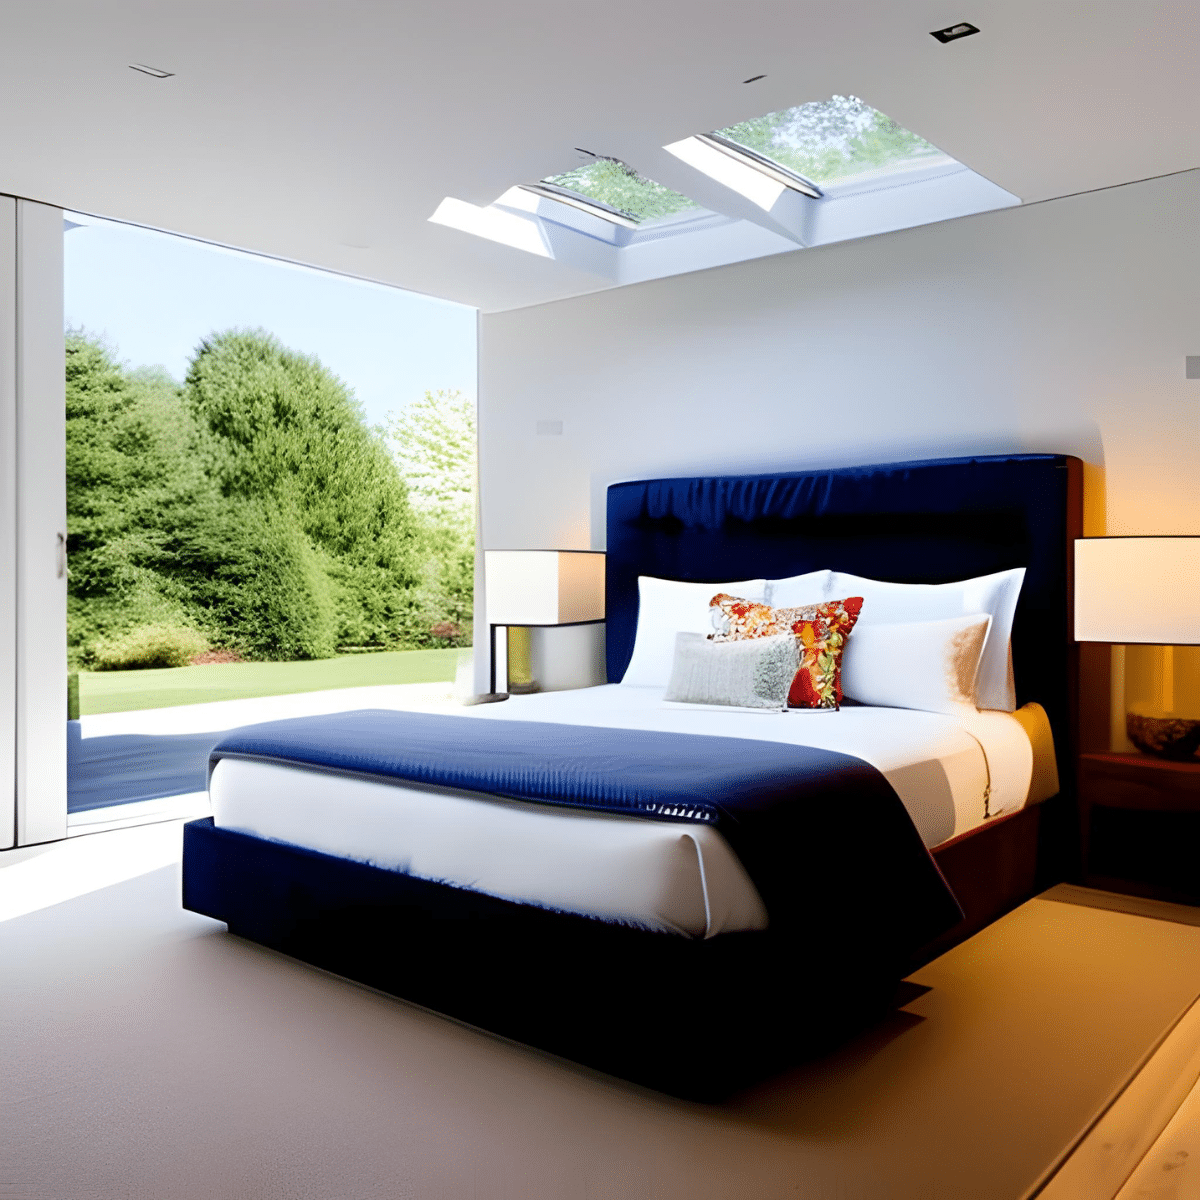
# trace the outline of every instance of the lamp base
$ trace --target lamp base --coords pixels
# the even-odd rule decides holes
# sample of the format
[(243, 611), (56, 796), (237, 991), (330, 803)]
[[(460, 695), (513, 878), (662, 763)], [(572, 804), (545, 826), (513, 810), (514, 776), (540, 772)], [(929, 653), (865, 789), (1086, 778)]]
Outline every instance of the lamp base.
[(471, 696), (466, 698), (461, 702), (466, 706), (471, 706), (475, 705), (505, 701), (509, 698), (509, 693), (492, 692)]

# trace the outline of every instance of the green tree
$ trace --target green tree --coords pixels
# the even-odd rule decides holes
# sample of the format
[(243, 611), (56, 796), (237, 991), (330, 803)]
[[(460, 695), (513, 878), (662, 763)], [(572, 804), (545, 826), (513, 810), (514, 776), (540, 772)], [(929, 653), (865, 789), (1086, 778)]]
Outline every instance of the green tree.
[[(368, 429), (351, 391), (315, 359), (294, 353), (263, 331), (233, 331), (213, 335), (199, 345), (182, 388), (160, 369), (127, 370), (103, 342), (74, 331), (67, 338), (68, 523), (70, 639), (73, 662), (88, 664), (101, 647), (113, 659), (119, 646), (169, 642), (174, 628), (180, 648), (206, 641), (265, 659), (322, 657), (344, 645), (401, 648), (438, 643), (430, 628), (445, 617), (461, 546), (410, 504), (402, 475), (381, 434)], [(449, 583), (440, 582), (438, 554), (453, 564)]]
[(476, 429), (474, 404), (457, 390), (429, 391), (399, 413), (390, 414), (384, 432), (421, 520), (421, 571), (420, 606), (434, 640), (469, 645), (474, 581), (475, 537)]
[(156, 568), (177, 524), (188, 525), (211, 505), (216, 495), (196, 459), (196, 431), (175, 382), (162, 371), (125, 372), (105, 342), (74, 329), (66, 336), (66, 395), (69, 588), (69, 651), (73, 661), (85, 660), (97, 640), (142, 624), (198, 626), (198, 614), (186, 595)]
[(408, 488), (411, 501), (422, 510), (450, 514), (473, 526), (476, 466), (476, 428), (474, 404), (458, 390), (429, 391), (399, 413), (389, 415), (384, 431)]
[[(185, 380), (184, 398), (208, 439), (205, 471), (245, 521), (237, 536), (249, 542), (240, 566), (228, 565), (219, 587), (205, 588), (197, 578), (192, 585), (256, 654), (265, 657), (314, 656), (333, 652), (335, 645), (378, 646), (422, 645), (428, 638), (418, 592), (420, 524), (409, 503), (405, 484), (382, 439), (368, 428), (350, 389), (315, 358), (292, 352), (265, 331), (232, 330), (208, 337), (199, 347)], [(273, 569), (254, 571), (255, 543), (263, 537), (278, 556)], [(330, 612), (328, 633), (321, 617), (308, 633), (294, 624), (308, 605), (314, 617)], [(205, 546), (196, 543), (197, 563), (203, 562)]]

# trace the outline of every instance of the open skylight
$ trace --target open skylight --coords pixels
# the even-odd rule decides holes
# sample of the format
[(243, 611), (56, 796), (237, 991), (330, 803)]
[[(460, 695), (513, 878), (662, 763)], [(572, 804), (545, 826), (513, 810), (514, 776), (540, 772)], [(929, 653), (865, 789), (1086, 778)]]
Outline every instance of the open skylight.
[(575, 205), (619, 223), (637, 227), (645, 222), (668, 217), (699, 208), (695, 201), (642, 175), (629, 165), (615, 158), (591, 156), (590, 160), (567, 172), (547, 177), (535, 185), (525, 185), (528, 190)]
[[(893, 231), (1018, 204), (1020, 200), (856, 97), (837, 95), (750, 118), (668, 144), (663, 155), (647, 151), (638, 166), (670, 180), (680, 191), (661, 183), (617, 157), (592, 154), (571, 170), (511, 186), (490, 205), (480, 207), (447, 197), (430, 219), (621, 284)], [(694, 187), (704, 206), (687, 194)]]
[(916, 167), (954, 164), (954, 160), (924, 139), (900, 125), (854, 96), (834, 96), (828, 100), (806, 103), (727, 126), (708, 135), (716, 142), (729, 144), (820, 187), (866, 176), (877, 176)]

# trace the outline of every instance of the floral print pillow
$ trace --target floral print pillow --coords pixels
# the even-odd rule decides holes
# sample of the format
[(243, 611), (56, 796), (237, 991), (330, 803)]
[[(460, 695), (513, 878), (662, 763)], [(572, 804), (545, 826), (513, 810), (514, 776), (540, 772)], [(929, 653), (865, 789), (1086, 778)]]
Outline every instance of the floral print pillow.
[(710, 603), (715, 632), (710, 636), (714, 642), (733, 641), (773, 636), (790, 631), (797, 639), (801, 662), (789, 689), (788, 706), (796, 708), (838, 708), (841, 702), (841, 660), (846, 641), (860, 614), (863, 598), (856, 597), (793, 608), (778, 608), (720, 593)]

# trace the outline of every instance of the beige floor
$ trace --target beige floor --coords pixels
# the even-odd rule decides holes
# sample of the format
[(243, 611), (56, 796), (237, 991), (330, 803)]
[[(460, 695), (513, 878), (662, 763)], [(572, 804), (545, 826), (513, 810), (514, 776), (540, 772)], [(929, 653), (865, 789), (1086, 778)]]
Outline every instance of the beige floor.
[[(720, 1107), (690, 1106), (478, 1033), (230, 937), (220, 925), (178, 909), (176, 865), (159, 866), (144, 874), (0, 923), (0, 1198), (26, 1200), (417, 1197), (421, 1200), (640, 1200), (644, 1198), (1014, 1198), (1027, 1194), (1104, 1110), (1200, 991), (1200, 927), (1091, 906), (1081, 891), (1032, 902), (914, 977), (926, 990), (891, 1020), (830, 1060), (790, 1073)], [(96, 850), (130, 833), (86, 837)]]

